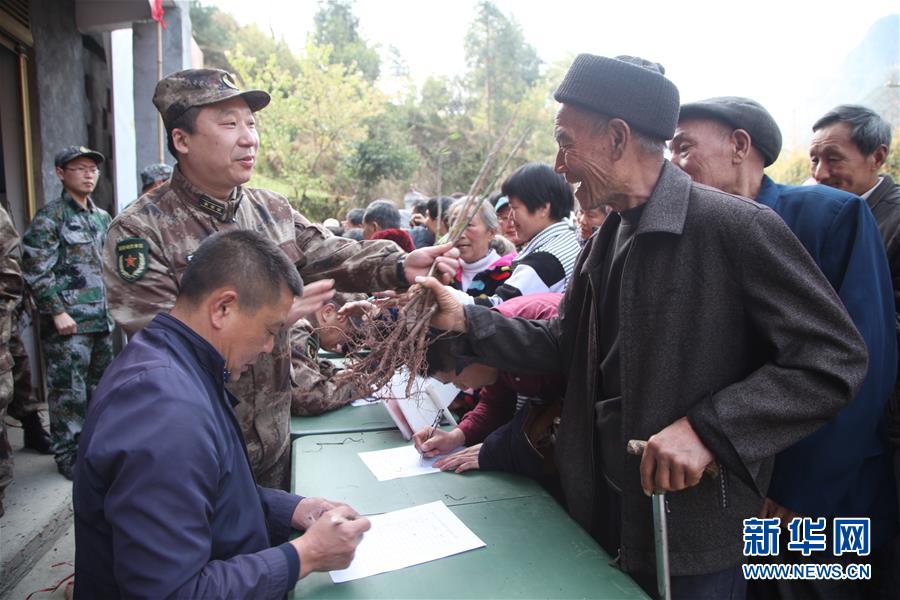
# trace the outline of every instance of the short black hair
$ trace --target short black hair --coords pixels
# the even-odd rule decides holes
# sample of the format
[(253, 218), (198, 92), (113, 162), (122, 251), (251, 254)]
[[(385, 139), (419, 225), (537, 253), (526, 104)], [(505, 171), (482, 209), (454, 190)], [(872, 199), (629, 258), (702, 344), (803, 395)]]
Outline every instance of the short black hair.
[(427, 214), (427, 208), (428, 204), (426, 199), (419, 199), (414, 201), (411, 207), (412, 214), (419, 214), (423, 215), (423, 216)]
[(365, 213), (365, 209), (361, 208), (351, 208), (346, 214), (346, 220), (350, 222), (353, 226), (360, 226), (363, 224), (363, 220)]
[(858, 105), (839, 105), (827, 113), (813, 124), (812, 128), (813, 132), (836, 123), (847, 123), (851, 130), (851, 140), (865, 157), (871, 155), (879, 146), (883, 145), (890, 149), (892, 136), (889, 124), (879, 115), (874, 111), (866, 107)]
[(550, 217), (557, 221), (562, 220), (570, 214), (574, 206), (574, 196), (570, 186), (563, 176), (555, 172), (551, 166), (543, 163), (528, 163), (519, 168), (503, 182), (501, 191), (504, 196), (518, 198), (526, 207), (529, 213), (533, 213), (545, 204), (550, 203)]
[(432, 376), (439, 372), (451, 372), (458, 374), (475, 361), (470, 358), (459, 356), (454, 351), (454, 340), (460, 336), (435, 329), (429, 331), (429, 340), (426, 352), (425, 369), (425, 376)]
[(194, 106), (189, 108), (175, 119), (166, 130), (168, 150), (173, 157), (178, 158), (178, 153), (174, 145), (172, 133), (175, 129), (181, 129), (190, 134), (196, 133), (196, 121), (202, 107)]
[(436, 220), (438, 216), (438, 202), (440, 202), (442, 219), (446, 225), (447, 224), (448, 212), (455, 199), (447, 196), (442, 196), (440, 197), (433, 197), (428, 199), (427, 204), (427, 214), (434, 220)]
[(253, 313), (265, 304), (274, 304), (278, 302), (285, 286), (295, 297), (303, 294), (303, 284), (296, 267), (282, 250), (271, 240), (259, 233), (247, 230), (232, 230), (217, 233), (205, 239), (191, 257), (181, 280), (178, 298), (187, 300), (189, 304), (196, 306), (209, 294), (215, 290), (227, 285), (233, 286), (237, 293), (239, 306)]
[(401, 226), (401, 215), (398, 208), (389, 200), (380, 199), (370, 203), (366, 209), (363, 219), (363, 223), (368, 223), (373, 222), (378, 224), (381, 229), (399, 229)]

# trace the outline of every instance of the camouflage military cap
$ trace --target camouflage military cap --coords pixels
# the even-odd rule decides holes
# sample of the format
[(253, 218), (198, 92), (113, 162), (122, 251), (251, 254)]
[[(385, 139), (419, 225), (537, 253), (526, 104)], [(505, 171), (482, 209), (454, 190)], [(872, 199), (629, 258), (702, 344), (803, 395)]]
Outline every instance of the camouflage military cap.
[(169, 75), (158, 82), (153, 97), (153, 102), (161, 115), (167, 129), (171, 129), (171, 124), (190, 108), (204, 106), (224, 101), (234, 97), (242, 97), (247, 103), (251, 111), (255, 112), (267, 106), (271, 98), (267, 92), (259, 90), (240, 91), (230, 73), (217, 69), (187, 69)]
[(104, 155), (99, 152), (83, 146), (69, 146), (58, 152), (55, 157), (55, 166), (62, 168), (71, 161), (80, 157), (87, 157), (91, 159), (99, 165), (105, 161)]
[(158, 182), (167, 181), (171, 177), (173, 170), (171, 166), (163, 163), (158, 163), (147, 166), (143, 169), (140, 174), (142, 184), (143, 188), (152, 185)]

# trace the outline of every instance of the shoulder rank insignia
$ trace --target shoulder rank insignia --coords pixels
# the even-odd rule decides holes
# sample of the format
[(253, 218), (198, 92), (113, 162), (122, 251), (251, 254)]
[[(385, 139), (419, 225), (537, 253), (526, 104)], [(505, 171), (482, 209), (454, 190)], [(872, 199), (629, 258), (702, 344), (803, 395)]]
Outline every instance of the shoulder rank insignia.
[(136, 237), (130, 237), (120, 241), (115, 245), (118, 275), (126, 282), (131, 283), (136, 281), (143, 277), (147, 270), (149, 244), (145, 239)]

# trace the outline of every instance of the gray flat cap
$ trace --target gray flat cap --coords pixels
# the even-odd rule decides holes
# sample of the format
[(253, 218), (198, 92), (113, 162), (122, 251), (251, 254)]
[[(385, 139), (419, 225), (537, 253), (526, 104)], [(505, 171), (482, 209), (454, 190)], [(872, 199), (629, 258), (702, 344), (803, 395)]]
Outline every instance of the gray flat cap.
[(680, 110), (679, 121), (694, 118), (711, 118), (732, 127), (747, 131), (751, 138), (751, 144), (764, 156), (766, 168), (777, 160), (782, 146), (782, 136), (777, 124), (769, 112), (762, 106), (753, 100), (743, 97), (727, 96), (712, 98), (682, 105)]

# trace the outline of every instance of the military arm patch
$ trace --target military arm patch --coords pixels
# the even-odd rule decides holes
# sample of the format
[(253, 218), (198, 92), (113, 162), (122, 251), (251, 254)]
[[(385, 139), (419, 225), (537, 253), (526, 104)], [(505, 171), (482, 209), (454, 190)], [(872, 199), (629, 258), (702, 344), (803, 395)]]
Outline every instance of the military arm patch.
[(117, 274), (125, 281), (131, 283), (136, 281), (143, 277), (147, 270), (149, 244), (145, 239), (136, 237), (131, 237), (119, 241), (116, 245)]

